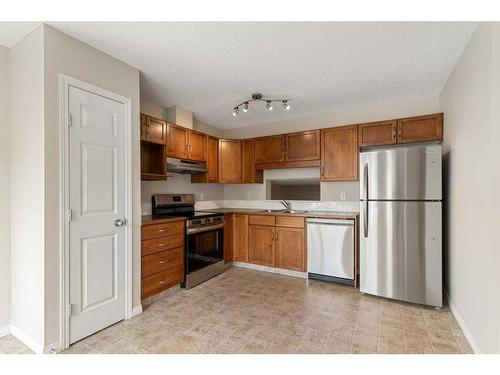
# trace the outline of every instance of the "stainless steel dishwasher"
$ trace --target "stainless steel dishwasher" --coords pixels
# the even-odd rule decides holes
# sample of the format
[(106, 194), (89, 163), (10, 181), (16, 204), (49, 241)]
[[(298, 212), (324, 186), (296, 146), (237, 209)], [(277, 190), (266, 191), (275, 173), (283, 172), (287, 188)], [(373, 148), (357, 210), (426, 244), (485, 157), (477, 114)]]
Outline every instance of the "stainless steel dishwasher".
[(354, 220), (318, 219), (312, 218), (307, 220), (307, 241), (308, 263), (308, 277), (326, 281), (332, 281), (352, 285), (354, 284)]

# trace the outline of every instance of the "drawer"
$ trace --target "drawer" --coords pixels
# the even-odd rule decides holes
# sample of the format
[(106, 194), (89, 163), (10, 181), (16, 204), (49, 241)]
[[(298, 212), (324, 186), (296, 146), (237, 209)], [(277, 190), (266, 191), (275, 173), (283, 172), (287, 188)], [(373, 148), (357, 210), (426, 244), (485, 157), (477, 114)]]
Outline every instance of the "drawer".
[(148, 255), (175, 248), (179, 247), (183, 247), (184, 243), (184, 234), (175, 234), (174, 235), (142, 241), (142, 256)]
[(185, 221), (178, 221), (176, 222), (166, 223), (160, 224), (146, 225), (142, 226), (142, 232), (141, 239), (146, 240), (160, 237), (170, 235), (181, 233), (182, 234), (184, 233)]
[(165, 271), (164, 271), (142, 279), (142, 287), (141, 298), (143, 299), (151, 296), (171, 287), (181, 283), (183, 275), (183, 267), (181, 266)]
[(251, 225), (275, 226), (275, 216), (271, 215), (249, 215), (248, 223)]
[(184, 252), (182, 247), (177, 248), (145, 256), (142, 257), (142, 278), (150, 276), (159, 272), (165, 271), (176, 267), (183, 266), (183, 260)]
[(282, 227), (303, 228), (304, 228), (305, 224), (304, 225), (305, 220), (303, 217), (289, 216), (276, 216), (276, 226)]

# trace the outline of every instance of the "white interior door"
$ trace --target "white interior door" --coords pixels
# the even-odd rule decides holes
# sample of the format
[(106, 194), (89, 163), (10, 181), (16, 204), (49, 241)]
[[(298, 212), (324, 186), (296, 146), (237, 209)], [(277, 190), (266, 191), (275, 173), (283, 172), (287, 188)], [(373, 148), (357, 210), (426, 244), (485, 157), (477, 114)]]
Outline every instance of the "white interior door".
[(71, 220), (69, 226), (69, 296), (71, 307), (69, 340), (73, 343), (93, 333), (125, 318), (125, 257), (126, 253), (125, 228), (126, 197), (125, 186), (125, 105), (114, 100), (75, 87), (69, 86), (69, 113), (73, 119), (69, 131), (69, 200), (71, 212)]

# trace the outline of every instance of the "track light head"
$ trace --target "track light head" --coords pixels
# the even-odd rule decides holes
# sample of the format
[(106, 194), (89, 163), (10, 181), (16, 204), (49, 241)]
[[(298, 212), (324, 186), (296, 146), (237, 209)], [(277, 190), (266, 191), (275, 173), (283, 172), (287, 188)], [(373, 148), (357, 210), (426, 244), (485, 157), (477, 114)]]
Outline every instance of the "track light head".
[(234, 107), (233, 112), (234, 113), (232, 113), (235, 118), (239, 112), (239, 107)]
[(244, 105), (243, 109), (242, 109), (244, 113), (248, 112), (248, 102), (245, 102)]
[(271, 103), (272, 103), (269, 99), (266, 104), (267, 109), (270, 111), (274, 110), (273, 109), (273, 107)]
[(283, 105), (284, 109), (288, 111), (289, 109), (290, 111), (290, 106), (287, 102), (287, 100), (283, 100)]

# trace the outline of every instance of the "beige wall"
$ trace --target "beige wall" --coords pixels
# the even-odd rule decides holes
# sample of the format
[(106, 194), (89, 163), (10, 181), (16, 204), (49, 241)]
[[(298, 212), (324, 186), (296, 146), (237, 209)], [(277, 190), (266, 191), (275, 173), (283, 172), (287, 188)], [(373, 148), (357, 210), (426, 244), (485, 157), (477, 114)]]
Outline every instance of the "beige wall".
[(445, 117), (444, 147), (444, 187), (445, 208), (444, 212), (445, 240), (445, 287), (449, 293), (451, 307), (475, 350), (486, 353), (500, 351), (498, 340), (498, 318), (500, 311), (497, 306), (499, 289), (498, 284), (499, 256), (494, 225), (498, 229), (498, 208), (497, 196), (500, 189), (499, 178), (499, 124), (494, 121), (494, 116), (498, 121), (499, 59), (498, 47), (499, 25), (481, 24), (473, 35), (448, 80), (440, 95), (441, 108)]
[(126, 97), (132, 100), (133, 131), (132, 135), (133, 183), (133, 213), (129, 221), (132, 225), (133, 235), (133, 306), (140, 304), (140, 234), (141, 218), (140, 195), (140, 162), (139, 119), (140, 99), (139, 74), (138, 70), (44, 24), (45, 68), (44, 72), (45, 82), (45, 126), (43, 135), (45, 139), (45, 204), (47, 208), (45, 216), (45, 289), (47, 293), (45, 300), (45, 345), (51, 344), (59, 339), (59, 192), (59, 74), (63, 73)]
[(0, 46), (0, 332), (4, 326), (10, 325), (10, 179), (9, 175), (10, 167), (9, 146), (8, 91), (8, 49)]
[[(39, 27), (9, 50), (9, 114), (10, 140), (11, 248), (11, 287), (16, 300), (11, 309), (11, 321), (13, 328), (30, 338), (32, 344), (42, 348), (44, 344), (44, 297), (45, 293), (44, 282), (44, 216), (45, 212), (44, 197), (45, 192), (44, 179), (44, 93), (43, 28)], [(51, 292), (59, 294), (57, 287)]]

